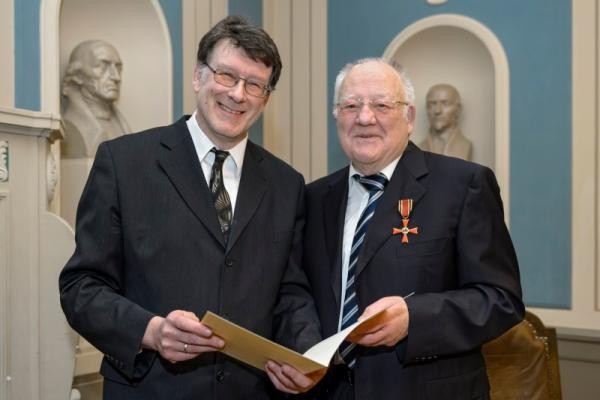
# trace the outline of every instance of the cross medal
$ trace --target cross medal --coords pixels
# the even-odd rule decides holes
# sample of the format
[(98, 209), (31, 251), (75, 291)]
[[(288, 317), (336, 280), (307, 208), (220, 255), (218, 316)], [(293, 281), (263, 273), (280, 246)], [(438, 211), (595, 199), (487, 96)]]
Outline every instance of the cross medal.
[(412, 210), (413, 204), (413, 199), (401, 199), (399, 202), (398, 209), (402, 217), (402, 228), (392, 228), (392, 235), (403, 234), (401, 242), (406, 245), (409, 241), (408, 238), (408, 234), (418, 234), (418, 227), (409, 228), (409, 217)]

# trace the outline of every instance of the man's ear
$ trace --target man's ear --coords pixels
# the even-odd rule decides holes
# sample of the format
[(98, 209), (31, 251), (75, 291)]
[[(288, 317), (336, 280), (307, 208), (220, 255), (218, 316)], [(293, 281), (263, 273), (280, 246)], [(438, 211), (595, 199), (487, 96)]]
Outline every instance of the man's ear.
[(408, 106), (407, 115), (407, 122), (410, 124), (414, 124), (416, 116), (416, 109), (414, 105), (410, 105)]
[(84, 79), (80, 71), (72, 76), (72, 81), (76, 83), (78, 86), (82, 86), (84, 83)]
[(194, 69), (192, 85), (195, 92), (198, 92), (201, 86), (202, 70), (202, 69), (201, 65), (197, 64), (196, 65)]
[(267, 96), (264, 97), (264, 105), (266, 106), (271, 94), (271, 93), (270, 91), (267, 95)]

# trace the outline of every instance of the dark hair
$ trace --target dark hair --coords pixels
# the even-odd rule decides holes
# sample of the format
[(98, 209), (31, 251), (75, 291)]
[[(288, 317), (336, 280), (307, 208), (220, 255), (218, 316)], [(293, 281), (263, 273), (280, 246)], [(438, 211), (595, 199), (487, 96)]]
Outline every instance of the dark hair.
[(274, 89), (281, 73), (282, 65), (278, 50), (276, 45), (270, 36), (261, 28), (251, 24), (244, 17), (234, 16), (228, 16), (219, 22), (206, 33), (200, 41), (197, 54), (197, 60), (199, 64), (206, 64), (211, 53), (218, 42), (225, 39), (230, 40), (233, 45), (242, 49), (252, 60), (263, 63), (268, 67), (272, 67), (272, 71), (269, 86), (270, 90)]

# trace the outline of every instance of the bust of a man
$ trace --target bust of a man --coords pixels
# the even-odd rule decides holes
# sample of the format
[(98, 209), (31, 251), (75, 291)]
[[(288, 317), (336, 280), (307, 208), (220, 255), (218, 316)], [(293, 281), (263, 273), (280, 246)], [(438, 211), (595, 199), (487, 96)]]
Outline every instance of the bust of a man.
[(453, 85), (445, 84), (436, 84), (429, 89), (426, 98), (426, 109), (430, 125), (428, 134), (425, 140), (421, 142), (419, 146), (424, 150), (460, 158), (467, 160), (471, 160), (472, 152), (472, 145), (470, 141), (462, 135), (458, 122), (462, 106), (459, 93)]
[(119, 98), (121, 77), (122, 62), (115, 48), (110, 44), (100, 40), (88, 40), (77, 45), (72, 51), (62, 84), (63, 104), (63, 111), (62, 115), (65, 125), (66, 137), (61, 146), (61, 153), (64, 158), (75, 158), (94, 157), (98, 146), (101, 142), (130, 132), (130, 128), (124, 118), (115, 105), (115, 101)]

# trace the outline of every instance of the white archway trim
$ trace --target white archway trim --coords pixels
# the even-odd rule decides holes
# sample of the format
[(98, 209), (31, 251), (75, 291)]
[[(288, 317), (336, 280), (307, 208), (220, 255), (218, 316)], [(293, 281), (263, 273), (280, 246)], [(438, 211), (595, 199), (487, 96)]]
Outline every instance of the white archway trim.
[(59, 36), (60, 32), (59, 27), (60, 18), (61, 0), (42, 0), (40, 8), (40, 71), (41, 75), (40, 102), (40, 111), (56, 115), (60, 115), (60, 49)]
[(168, 116), (169, 121), (173, 121), (173, 57), (172, 40), (166, 19), (158, 0), (151, 0), (152, 7), (153, 7), (160, 23), (161, 29), (166, 40), (166, 44), (167, 50), (166, 54), (167, 58), (167, 92)]
[(502, 191), (502, 196), (505, 207), (505, 219), (508, 225), (510, 218), (510, 209), (509, 205), (510, 195), (510, 157), (509, 78), (509, 70), (508, 61), (503, 46), (491, 30), (476, 20), (464, 16), (453, 14), (439, 14), (422, 19), (410, 25), (399, 33), (391, 42), (385, 50), (383, 57), (389, 60), (406, 41), (415, 35), (430, 28), (445, 26), (460, 28), (469, 32), (480, 39), (491, 55), (494, 67), (495, 117), (495, 172)]

